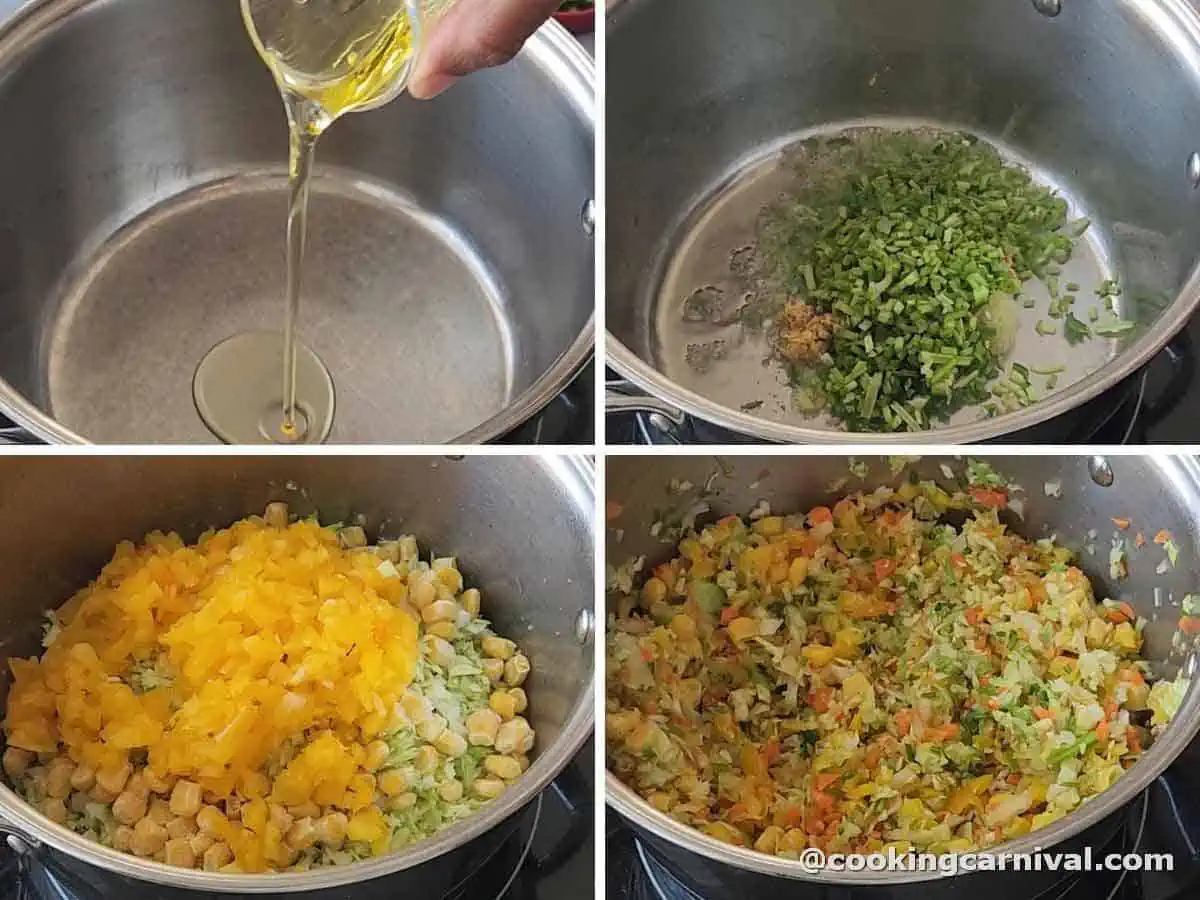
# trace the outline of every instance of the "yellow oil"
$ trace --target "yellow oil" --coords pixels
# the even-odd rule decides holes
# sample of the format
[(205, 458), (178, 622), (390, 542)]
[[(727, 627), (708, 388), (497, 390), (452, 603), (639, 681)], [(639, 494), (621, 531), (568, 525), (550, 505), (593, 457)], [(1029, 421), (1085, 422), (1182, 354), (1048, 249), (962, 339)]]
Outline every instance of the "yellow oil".
[(298, 415), (297, 378), (299, 314), (305, 250), (310, 184), (318, 139), (333, 122), (346, 113), (374, 107), (394, 97), (404, 85), (418, 39), (421, 11), (421, 0), (242, 0), (243, 17), (254, 43), (278, 83), (285, 104), (290, 128), (290, 193), (287, 226), (287, 270), (282, 417), (271, 438), (280, 443), (303, 443), (306, 418)]

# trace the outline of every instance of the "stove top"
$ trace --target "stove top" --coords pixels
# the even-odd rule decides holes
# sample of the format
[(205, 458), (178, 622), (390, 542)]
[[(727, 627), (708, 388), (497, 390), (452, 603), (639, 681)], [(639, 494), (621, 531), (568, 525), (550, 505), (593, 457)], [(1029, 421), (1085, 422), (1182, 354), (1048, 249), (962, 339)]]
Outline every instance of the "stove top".
[[(486, 862), (448, 891), (437, 897), (422, 893), (420, 900), (559, 900), (564, 897), (589, 897), (593, 895), (594, 873), (593, 804), (593, 744), (591, 740), (548, 789), (516, 817), (516, 827)], [(0, 900), (160, 900), (169, 893), (172, 898), (198, 897), (202, 895), (142, 885), (91, 868), (81, 875), (77, 868), (63, 868), (53, 856), (29, 850), (18, 843), (20, 853), (0, 841)], [(312, 894), (314, 900), (328, 896), (346, 900), (362, 897), (397, 898), (413, 896), (414, 872), (404, 872), (359, 887)], [(236, 900), (235, 895), (221, 895)]]
[[(1160, 779), (1121, 813), (1106, 844), (1093, 848), (1094, 855), (1135, 851), (1173, 854), (1175, 866), (1173, 873), (1095, 872), (1065, 876), (1049, 887), (1027, 897), (1016, 896), (1004, 883), (1005, 874), (977, 876), (991, 881), (973, 881), (959, 891), (952, 883), (937, 895), (978, 899), (989, 885), (998, 886), (997, 895), (1016, 900), (1186, 900), (1200, 895), (1200, 836), (1188, 810), (1200, 807), (1200, 789), (1177, 777)], [(609, 900), (742, 900), (749, 895), (734, 870), (695, 857), (697, 868), (703, 868), (704, 875), (693, 878), (678, 865), (665, 860), (614, 813), (610, 812), (607, 839), (607, 877)], [(855, 889), (789, 882), (779, 892), (789, 900), (871, 900), (875, 898), (921, 898), (929, 889), (920, 885), (895, 889)], [(693, 885), (701, 876), (706, 884), (718, 883), (721, 887), (702, 896)]]

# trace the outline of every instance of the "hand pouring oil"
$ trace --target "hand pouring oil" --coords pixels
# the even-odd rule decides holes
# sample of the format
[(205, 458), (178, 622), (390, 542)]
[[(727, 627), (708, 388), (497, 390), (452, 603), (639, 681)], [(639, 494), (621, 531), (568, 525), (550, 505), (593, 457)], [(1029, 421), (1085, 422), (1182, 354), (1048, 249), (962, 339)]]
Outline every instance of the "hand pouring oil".
[[(193, 382), (197, 408), (210, 430), (228, 443), (318, 443), (328, 438), (333, 422), (335, 396), (331, 375), (317, 356), (298, 342), (299, 309), (305, 250), (310, 182), (318, 139), (334, 122), (345, 113), (375, 108), (398, 96), (408, 81), (422, 31), (422, 0), (242, 0), (243, 17), (250, 35), (280, 87), (290, 129), (289, 178), (290, 191), (287, 224), (286, 317), (282, 343), (277, 333), (260, 332), (238, 335), (215, 347), (200, 364)], [(282, 395), (274, 379), (282, 367)]]

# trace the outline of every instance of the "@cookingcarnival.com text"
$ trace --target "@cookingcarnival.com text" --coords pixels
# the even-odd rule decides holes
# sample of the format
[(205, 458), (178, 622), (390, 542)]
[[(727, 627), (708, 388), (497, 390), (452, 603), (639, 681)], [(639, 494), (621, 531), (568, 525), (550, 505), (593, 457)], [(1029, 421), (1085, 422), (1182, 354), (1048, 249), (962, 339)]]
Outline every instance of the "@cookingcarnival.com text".
[(1174, 856), (1169, 853), (1134, 852), (1095, 854), (1090, 846), (1077, 852), (1045, 851), (1039, 849), (1028, 853), (920, 853), (889, 848), (886, 852), (863, 854), (845, 854), (827, 853), (817, 848), (808, 848), (800, 854), (799, 861), (804, 871), (810, 874), (831, 873), (915, 872), (954, 875), (973, 872), (1020, 871), (1068, 872), (1141, 871), (1170, 872), (1174, 870)]

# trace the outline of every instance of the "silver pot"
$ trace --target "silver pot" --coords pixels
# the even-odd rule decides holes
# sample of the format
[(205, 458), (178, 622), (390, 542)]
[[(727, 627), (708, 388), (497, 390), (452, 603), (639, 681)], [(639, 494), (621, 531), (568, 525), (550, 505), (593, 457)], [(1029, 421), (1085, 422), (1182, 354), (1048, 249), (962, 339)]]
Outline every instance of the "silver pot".
[[(807, 135), (840, 131), (850, 125), (932, 123), (981, 134), (1058, 188), (1095, 222), (1063, 278), (1081, 282), (1086, 304), (1098, 282), (1116, 272), (1122, 277), (1121, 313), (1142, 326), (1127, 341), (1095, 340), (1070, 349), (1062, 338), (1040, 339), (1032, 329), (1049, 300), (1021, 313), (1022, 327), (1013, 359), (1032, 364), (1064, 363), (1059, 389), (1033, 406), (988, 420), (977, 410), (960, 411), (948, 425), (905, 437), (941, 443), (977, 442), (1024, 431), (1075, 409), (1120, 383), (1146, 364), (1190, 317), (1199, 299), (1200, 195), (1193, 188), (1200, 179), (1200, 15), (1184, 0), (1063, 2), (1056, 18), (1041, 14), (1027, 1), (902, 0), (882, 10), (871, 0), (766, 0), (734, 5), (713, 0), (625, 0), (610, 14), (607, 77), (607, 315), (609, 364), (669, 416), (684, 414), (764, 442), (844, 442), (845, 431), (795, 412), (780, 375), (762, 365), (766, 347), (733, 329), (684, 323), (682, 301), (696, 288), (715, 283), (736, 298), (728, 267), (729, 253), (753, 239), (756, 214), (786, 185), (785, 149)], [(685, 361), (685, 345), (726, 338), (729, 358), (700, 373)], [(863, 442), (886, 442), (887, 435), (855, 434)], [(740, 407), (765, 400), (756, 412)]]
[[(1194, 653), (1173, 649), (1182, 598), (1200, 581), (1200, 538), (1193, 512), (1200, 504), (1200, 462), (1190, 457), (988, 456), (995, 469), (1025, 487), (1023, 518), (1013, 523), (1026, 536), (1056, 535), (1061, 545), (1081, 549), (1093, 542), (1096, 555), (1081, 553), (1080, 564), (1096, 585), (1099, 595), (1128, 601), (1147, 622), (1143, 652), (1159, 677), (1195, 671)], [(606, 559), (610, 565), (645, 555), (649, 567), (672, 557), (674, 549), (649, 535), (651, 523), (690, 509), (703, 493), (714, 517), (747, 513), (762, 499), (778, 512), (806, 509), (833, 499), (827, 485), (848, 476), (846, 457), (641, 457), (611, 458), (607, 468), (607, 503), (621, 514), (609, 520)], [(962, 890), (962, 885), (928, 872), (848, 873), (809, 873), (800, 863), (725, 844), (663, 815), (609, 772), (606, 796), (611, 807), (679, 859), (689, 853), (707, 858), (684, 870), (698, 878), (713, 870), (708, 860), (733, 869), (746, 883), (762, 889), (772, 877), (839, 886), (899, 888), (922, 881), (909, 895), (927, 897), (934, 891)], [(1194, 680), (1174, 721), (1151, 748), (1114, 786), (1061, 820), (1031, 834), (991, 847), (993, 853), (1031, 853), (1036, 848), (1067, 848), (1101, 844), (1107, 820), (1141, 794), (1188, 746), (1200, 728), (1200, 688)], [(1178, 565), (1159, 576), (1155, 570), (1165, 554), (1152, 544), (1140, 551), (1130, 550), (1129, 579), (1119, 583), (1108, 583), (1108, 550), (1113, 516), (1128, 518), (1149, 535), (1167, 528), (1180, 548)], [(893, 475), (886, 460), (872, 459), (865, 479), (850, 478), (844, 491), (898, 484), (912, 472), (946, 484), (938, 463), (946, 462), (961, 473), (963, 464), (950, 458), (926, 458), (900, 475)], [(1062, 873), (1005, 873), (1000, 879), (1008, 895), (1035, 896), (1031, 886)], [(668, 490), (672, 480), (694, 484), (694, 491), (684, 494)], [(1044, 496), (1045, 483), (1061, 482), (1061, 499)], [(780, 883), (778, 890), (800, 890)]]
[(590, 463), (569, 457), (424, 458), (323, 456), (238, 458), (10, 458), (0, 462), (0, 492), (6, 513), (0, 520), (0, 559), (6, 560), (9, 590), (0, 612), (4, 657), (39, 653), (39, 623), (45, 609), (57, 607), (98, 572), (119, 540), (138, 539), (152, 529), (174, 530), (193, 539), (205, 528), (261, 511), (267, 502), (284, 499), (301, 515), (316, 510), (332, 522), (360, 512), (369, 519), (368, 529), (417, 534), (423, 545), (458, 555), (468, 578), (482, 589), (488, 614), (500, 632), (518, 636), (533, 664), (530, 688), (532, 723), (540, 736), (536, 756), (526, 775), (478, 815), (404, 851), (344, 867), (268, 875), (226, 875), (173, 868), (107, 849), (49, 821), (6, 787), (0, 787), (0, 832), (16, 833), (24, 843), (65, 855), (68, 868), (95, 867), (125, 878), (209, 894), (219, 892), (290, 894), (325, 889), (340, 898), (355, 884), (355, 896), (396, 896), (395, 879), (372, 886), (362, 884), (404, 871), (405, 896), (442, 896), (496, 848), (512, 816), (531, 802), (579, 750), (590, 733), (593, 714), (593, 475)]
[[(152, 0), (33, 0), (0, 27), (0, 116), (6, 124), (0, 214), (0, 408), (39, 438), (55, 443), (215, 443), (193, 409), (193, 371), (210, 348), (238, 332), (283, 329), (287, 134), (282, 101), (243, 27), (236, 0), (163, 4)], [(557, 23), (549, 23), (511, 65), (471, 77), (432, 103), (402, 100), (337, 122), (318, 149), (300, 336), (329, 366), (338, 393), (334, 443), (481, 443), (511, 432), (563, 391), (593, 350), (593, 68), (590, 58)]]

